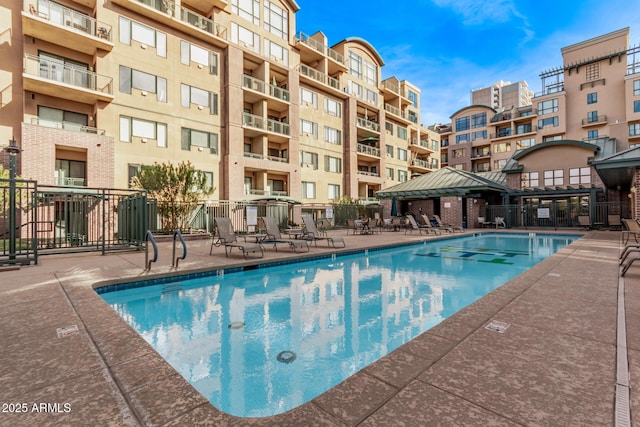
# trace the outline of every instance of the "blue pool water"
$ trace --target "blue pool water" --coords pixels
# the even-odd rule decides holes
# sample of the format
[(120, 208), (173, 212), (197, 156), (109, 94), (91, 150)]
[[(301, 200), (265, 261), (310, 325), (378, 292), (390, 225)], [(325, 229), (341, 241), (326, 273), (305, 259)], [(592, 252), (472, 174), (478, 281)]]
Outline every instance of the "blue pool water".
[(307, 402), (532, 266), (578, 238), (574, 236), (484, 234), (479, 236), (450, 239), (357, 254), (183, 280), (110, 292), (113, 287), (99, 290), (103, 298), (184, 377), (217, 408), (236, 416), (259, 417), (278, 414)]

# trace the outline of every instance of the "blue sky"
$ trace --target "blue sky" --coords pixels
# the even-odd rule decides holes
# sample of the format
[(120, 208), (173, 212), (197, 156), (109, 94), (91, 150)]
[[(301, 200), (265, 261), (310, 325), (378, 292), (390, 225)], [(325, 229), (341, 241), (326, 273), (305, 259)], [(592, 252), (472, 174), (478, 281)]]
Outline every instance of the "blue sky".
[[(349, 37), (359, 37), (365, 39), (378, 51), (385, 63), (382, 72), (382, 79), (393, 76), (417, 85), (421, 90), (421, 122), (426, 125), (450, 122), (450, 115), (470, 104), (470, 90), (488, 86), (499, 80), (514, 81), (526, 80), (530, 89), (536, 93), (542, 91), (539, 73), (563, 65), (560, 48), (630, 26), (630, 46), (640, 45), (640, 3), (636, 0), (546, 0), (530, 1), (502, 0), (420, 0), (387, 2), (379, 0), (360, 1), (330, 0), (296, 0), (300, 8), (296, 16), (296, 30), (310, 35), (320, 30), (327, 36), (330, 46)], [(384, 4), (392, 4), (393, 8), (387, 8)]]

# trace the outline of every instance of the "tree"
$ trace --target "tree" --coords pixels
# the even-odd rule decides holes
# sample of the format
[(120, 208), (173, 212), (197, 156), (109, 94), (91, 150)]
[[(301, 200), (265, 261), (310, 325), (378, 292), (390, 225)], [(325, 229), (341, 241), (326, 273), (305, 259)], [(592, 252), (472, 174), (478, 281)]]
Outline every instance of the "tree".
[(162, 219), (163, 231), (170, 232), (176, 229), (184, 230), (188, 228), (190, 215), (194, 208), (204, 200), (205, 196), (213, 192), (214, 188), (207, 183), (206, 174), (202, 171), (196, 170), (189, 161), (180, 163), (176, 166), (170, 163), (155, 163), (150, 166), (144, 164), (132, 180), (132, 187), (147, 190), (150, 199), (157, 200), (158, 211)]

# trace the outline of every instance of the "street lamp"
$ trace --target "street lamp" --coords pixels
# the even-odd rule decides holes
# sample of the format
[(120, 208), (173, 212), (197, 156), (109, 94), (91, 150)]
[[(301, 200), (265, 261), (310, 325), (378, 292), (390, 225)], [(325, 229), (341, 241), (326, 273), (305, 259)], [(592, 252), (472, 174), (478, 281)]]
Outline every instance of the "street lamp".
[(15, 260), (16, 248), (16, 179), (17, 159), (17, 155), (21, 150), (17, 146), (14, 136), (9, 142), (9, 145), (3, 149), (9, 154), (9, 260)]

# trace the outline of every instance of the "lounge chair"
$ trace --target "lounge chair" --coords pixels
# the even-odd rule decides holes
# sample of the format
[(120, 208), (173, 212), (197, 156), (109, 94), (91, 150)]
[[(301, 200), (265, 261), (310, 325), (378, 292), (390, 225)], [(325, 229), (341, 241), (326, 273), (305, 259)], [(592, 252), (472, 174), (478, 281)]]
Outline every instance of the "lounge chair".
[(623, 227), (621, 221), (621, 215), (611, 214), (609, 215), (608, 216), (608, 224), (611, 229), (618, 229), (622, 230)]
[(494, 220), (496, 229), (502, 227), (502, 228), (506, 228), (506, 223), (504, 219), (504, 217), (495, 217)]
[(494, 223), (489, 221), (488, 220), (487, 222), (485, 217), (477, 217), (478, 224), (479, 228), (490, 227), (494, 225)]
[(440, 230), (434, 228), (430, 225), (419, 225), (416, 221), (414, 217), (410, 215), (407, 215), (408, 222), (408, 226), (405, 230), (405, 235), (407, 232), (411, 233), (415, 230), (418, 230), (421, 235), (423, 231), (428, 234), (432, 232), (438, 235), (440, 234)]
[(315, 222), (311, 216), (307, 215), (302, 215), (302, 219), (305, 227), (303, 238), (308, 240), (313, 241), (316, 246), (318, 240), (325, 240), (335, 248), (336, 248), (336, 243), (341, 243), (342, 247), (346, 247), (344, 240), (340, 237), (336, 237), (322, 236), (318, 230), (316, 226)]
[(638, 243), (638, 237), (640, 234), (640, 225), (637, 220), (629, 219), (621, 219), (624, 228), (621, 235), (621, 237), (625, 246), (627, 244), (631, 236), (633, 236), (636, 243)]
[(591, 228), (591, 223), (589, 215), (579, 215), (577, 218), (581, 229), (588, 230)]
[(281, 234), (279, 227), (274, 217), (260, 217), (266, 234), (265, 238), (259, 242), (263, 245), (268, 244), (273, 244), (277, 252), (277, 244), (288, 244), (291, 249), (295, 252), (301, 250), (305, 252), (309, 252), (309, 246), (306, 240), (302, 240), (284, 239)]
[[(218, 236), (220, 242), (225, 248), (225, 255), (227, 256), (234, 247), (241, 249), (245, 258), (247, 258), (247, 254), (251, 252), (255, 253), (260, 252), (260, 257), (264, 257), (264, 252), (260, 243), (244, 243), (238, 242), (230, 219), (225, 217), (214, 217), (214, 226), (216, 227)], [(214, 245), (215, 239), (213, 238), (210, 253), (211, 255)]]
[(428, 216), (429, 215), (423, 214), (422, 213), (422, 217), (425, 223), (425, 227), (430, 229), (434, 231), (435, 234), (440, 235), (441, 233), (441, 229), (438, 227), (434, 227), (431, 222), (431, 221)]
[(445, 228), (452, 233), (456, 231), (463, 232), (463, 228), (462, 227), (454, 226), (450, 224), (445, 224), (438, 215), (433, 215), (436, 222), (440, 228), (445, 229)]
[(363, 221), (359, 220), (347, 219), (347, 235), (351, 229), (352, 234), (362, 234), (364, 227)]

